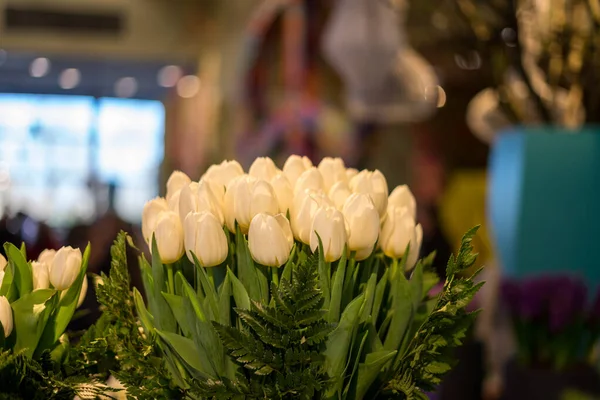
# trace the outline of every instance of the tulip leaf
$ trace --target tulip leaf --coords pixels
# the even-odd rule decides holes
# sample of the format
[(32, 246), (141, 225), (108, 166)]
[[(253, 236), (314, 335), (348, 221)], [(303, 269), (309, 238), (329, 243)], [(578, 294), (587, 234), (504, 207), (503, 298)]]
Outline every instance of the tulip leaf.
[(57, 308), (53, 313), (47, 325), (41, 340), (40, 345), (37, 351), (41, 351), (45, 349), (53, 346), (64, 332), (71, 321), (77, 307), (78, 302), (83, 283), (86, 273), (91, 249), (88, 243), (83, 255), (82, 261), (78, 275), (73, 283), (62, 295)]
[(158, 312), (156, 303), (154, 297), (154, 285), (152, 275), (152, 268), (144, 256), (140, 255), (138, 258), (138, 260), (141, 272), (141, 276), (144, 290), (148, 304), (148, 308), (150, 313), (154, 315)]
[(375, 295), (373, 303), (372, 311), (371, 312), (373, 322), (377, 327), (377, 322), (379, 319), (379, 315), (382, 305), (384, 299), (385, 291), (388, 283), (388, 279), (389, 269), (386, 269), (383, 274), (376, 286)]
[(198, 349), (195, 343), (190, 339), (174, 333), (157, 330), (159, 337), (187, 364), (192, 368), (201, 371), (205, 370), (201, 362), (201, 357)]
[(268, 299), (268, 287), (262, 288), (257, 269), (252, 258), (248, 247), (248, 243), (246, 239), (238, 226), (237, 225), (236, 234), (236, 248), (237, 270), (237, 275), (247, 291), (251, 299), (266, 303)]
[(157, 246), (155, 238), (153, 234), (152, 243), (152, 267), (153, 289), (152, 293), (156, 307), (156, 311), (153, 311), (155, 319), (155, 324), (158, 329), (164, 330), (170, 332), (174, 332), (176, 329), (177, 323), (166, 300), (162, 297), (161, 292), (166, 291), (166, 282), (164, 269)]
[(181, 329), (186, 337), (191, 337), (191, 330), (190, 323), (191, 321), (187, 318), (184, 306), (184, 297), (164, 292), (161, 293), (169, 305), (178, 324)]
[[(345, 378), (344, 381), (348, 381), (342, 392), (342, 398), (353, 398), (347, 394), (351, 391), (355, 391), (353, 389), (356, 385), (356, 377), (358, 368), (364, 349), (368, 336), (368, 332), (361, 332), (359, 336), (360, 338), (360, 345), (356, 349), (353, 342), (351, 349), (351, 353), (349, 354), (348, 361), (344, 374)], [(349, 375), (347, 372), (351, 366), (352, 369)]]
[[(202, 321), (206, 321), (206, 315), (202, 306), (199, 300), (195, 291), (188, 282), (184, 278), (183, 283), (183, 287), (186, 297), (189, 301), (196, 318)], [(189, 314), (187, 318), (190, 318)]]
[(364, 292), (365, 294), (365, 301), (361, 318), (359, 322), (365, 322), (371, 317), (373, 308), (374, 300), (376, 292), (377, 277), (378, 271), (377, 266), (372, 272), (367, 284)]
[(320, 284), (324, 299), (324, 308), (329, 309), (331, 298), (331, 285), (330, 280), (331, 268), (331, 264), (325, 260), (323, 245), (322, 241), (318, 233), (315, 232), (318, 240), (318, 269)]
[(5, 296), (11, 302), (17, 299), (18, 295), (15, 285), (13, 285), (13, 267), (9, 264), (4, 271), (4, 277), (2, 283), (0, 287), (0, 296)]
[(347, 263), (346, 274), (344, 282), (344, 286), (342, 298), (342, 308), (350, 303), (354, 297), (355, 283), (356, 261), (355, 256), (355, 252), (351, 252), (350, 257)]
[(376, 352), (370, 353), (366, 355), (365, 363), (359, 364), (356, 390), (355, 399), (361, 399), (366, 395), (369, 388), (384, 367), (396, 356), (397, 352), (396, 350), (391, 351), (385, 350)]
[(141, 293), (134, 286), (133, 293), (134, 303), (139, 317), (145, 332), (148, 335), (152, 335), (154, 331), (154, 318), (147, 310), (142, 297)]
[(329, 336), (326, 345), (326, 349), (324, 353), (326, 357), (325, 368), (329, 376), (335, 379), (339, 379), (342, 381), (337, 385), (332, 385), (328, 396), (334, 395), (340, 388), (343, 383), (343, 373), (348, 360), (350, 346), (358, 325), (358, 320), (360, 316), (360, 312), (364, 303), (364, 295), (362, 294), (352, 300), (343, 312), (338, 325)]
[(343, 289), (343, 285), (345, 277), (347, 260), (346, 253), (347, 255), (346, 249), (345, 249), (339, 262), (336, 270), (333, 276), (333, 284), (331, 294), (331, 299), (329, 308), (327, 320), (330, 322), (338, 322), (340, 315), (340, 311), (342, 299)]
[(294, 268), (294, 261), (297, 249), (297, 246), (295, 242), (290, 253), (288, 260), (284, 266), (282, 274), (280, 280), (286, 279), (289, 283), (291, 281), (293, 266)]
[(210, 280), (207, 273), (206, 268), (202, 267), (200, 262), (194, 253), (192, 253), (196, 269), (205, 295), (210, 307), (213, 316), (217, 317), (219, 311), (217, 293), (214, 285), (214, 281)]
[(189, 371), (194, 369), (186, 365), (184, 368), (185, 363), (179, 354), (175, 351), (164, 341), (158, 340), (157, 345), (158, 347), (165, 356), (164, 358), (166, 361), (167, 370), (177, 386), (185, 389), (190, 386), (185, 382)]
[(60, 297), (56, 290), (52, 289), (40, 289), (26, 294), (11, 304), (14, 320), (14, 328), (16, 339), (14, 352), (24, 350), (24, 354), (29, 358), (33, 357), (35, 351), (45, 330), (48, 320), (58, 303)]
[(11, 243), (5, 243), (4, 247), (13, 275), (13, 282), (15, 283), (18, 294), (18, 297), (22, 297), (33, 290), (33, 281), (31, 265), (27, 262), (26, 258), (20, 250), (16, 246)]
[[(391, 294), (391, 310), (393, 310), (393, 316), (384, 343), (384, 349), (389, 351), (398, 350), (409, 327), (412, 317), (414, 313), (413, 308), (412, 291), (411, 286), (404, 274), (404, 267), (405, 261), (403, 261), (395, 274), (392, 278), (390, 296)], [(391, 270), (394, 271), (394, 265)], [(408, 257), (403, 257), (404, 260)]]
[(231, 315), (230, 316), (231, 308), (231, 298), (232, 294), (231, 281), (229, 277), (229, 271), (227, 271), (225, 277), (224, 281), (219, 289), (219, 323), (228, 326), (230, 325)]
[(228, 268), (227, 274), (231, 281), (233, 296), (235, 301), (236, 307), (245, 310), (249, 310), (251, 306), (250, 298), (244, 286), (238, 279), (232, 271)]
[(413, 312), (416, 312), (423, 299), (424, 295), (423, 290), (424, 283), (423, 282), (424, 278), (423, 269), (423, 264), (419, 260), (416, 266), (411, 275), (410, 282), (411, 289), (412, 293), (413, 307)]

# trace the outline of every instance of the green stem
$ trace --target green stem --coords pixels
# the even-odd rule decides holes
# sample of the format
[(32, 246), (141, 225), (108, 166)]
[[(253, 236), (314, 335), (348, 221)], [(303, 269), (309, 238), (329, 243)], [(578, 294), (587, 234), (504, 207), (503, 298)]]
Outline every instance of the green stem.
[(213, 268), (205, 268), (205, 270), (207, 273), (209, 281), (214, 289), (215, 287), (216, 289), (215, 284), (214, 272)]
[(393, 258), (392, 263), (390, 277), (390, 281), (392, 281), (398, 271), (398, 267), (399, 263), (397, 258)]
[(271, 267), (272, 277), (272, 281), (278, 288), (279, 284), (279, 268)]
[(168, 289), (170, 294), (175, 294), (174, 285), (174, 273), (173, 268), (174, 270), (174, 265), (172, 264), (167, 264), (168, 284)]

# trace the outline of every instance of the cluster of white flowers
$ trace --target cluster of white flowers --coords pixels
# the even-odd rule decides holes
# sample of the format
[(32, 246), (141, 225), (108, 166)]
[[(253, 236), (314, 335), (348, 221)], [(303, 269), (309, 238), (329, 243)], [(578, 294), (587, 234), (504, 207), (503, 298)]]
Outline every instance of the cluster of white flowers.
[[(67, 246), (57, 250), (47, 249), (41, 252), (37, 260), (30, 262), (32, 272), (33, 290), (52, 288), (60, 292), (63, 296), (75, 281), (81, 270), (82, 258), (81, 250)], [(4, 336), (8, 337), (12, 331), (13, 327), (12, 312), (8, 299), (4, 296), (0, 296), (0, 318), (4, 331)], [(0, 255), (0, 287), (2, 287), (8, 262), (4, 256)], [(81, 306), (86, 296), (88, 285), (87, 277), (85, 276), (79, 296), (77, 307)]]
[(416, 202), (407, 185), (397, 186), (389, 196), (387, 181), (381, 172), (346, 168), (341, 158), (324, 158), (316, 168), (308, 158), (294, 155), (288, 158), (282, 169), (277, 168), (271, 158), (257, 158), (246, 174), (237, 161), (226, 161), (210, 167), (198, 182), (192, 182), (188, 176), (177, 170), (168, 179), (165, 198), (155, 198), (145, 205), (142, 218), (143, 236), (150, 246), (153, 234), (162, 263), (174, 263), (186, 254), (191, 261), (194, 253), (203, 266), (210, 267), (223, 263), (228, 254), (228, 237), (223, 227), (234, 233), (237, 225), (243, 234), (247, 234), (250, 252), (255, 261), (266, 266), (280, 267), (288, 260), (294, 241), (308, 245), (314, 252), (318, 246), (318, 237), (322, 242), (325, 259), (331, 262), (340, 259), (345, 248), (354, 253), (357, 260), (366, 259), (375, 249), (376, 242), (388, 258), (401, 258), (410, 242), (407, 267), (411, 268), (417, 261), (422, 239), (422, 228), (416, 222)]

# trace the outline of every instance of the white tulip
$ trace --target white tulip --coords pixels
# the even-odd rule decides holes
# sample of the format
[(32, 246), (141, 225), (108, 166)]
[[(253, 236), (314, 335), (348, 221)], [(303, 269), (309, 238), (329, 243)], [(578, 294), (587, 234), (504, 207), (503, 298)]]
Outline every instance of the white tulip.
[(229, 184), (232, 180), (240, 176), (244, 175), (244, 171), (242, 167), (236, 160), (231, 161), (225, 160), (217, 165), (211, 165), (205, 173), (202, 178), (204, 180), (208, 180), (217, 184), (220, 188), (224, 190)]
[(178, 214), (172, 211), (164, 211), (159, 214), (154, 233), (157, 247), (162, 263), (167, 264), (173, 263), (180, 259), (184, 252), (183, 228)]
[(347, 236), (344, 217), (340, 211), (332, 207), (321, 207), (315, 214), (311, 231), (310, 244), (311, 249), (314, 253), (319, 245), (318, 237), (322, 241), (324, 257), (326, 261), (331, 262), (338, 260), (343, 253), (347, 240)]
[(203, 211), (188, 214), (184, 221), (184, 245), (188, 259), (194, 263), (193, 253), (199, 261), (203, 267), (211, 267), (219, 265), (227, 258), (228, 252), (228, 241), (220, 221), (211, 212)]
[(352, 193), (347, 182), (345, 181), (339, 181), (332, 186), (328, 193), (329, 197), (335, 206), (338, 210), (342, 210), (343, 206), (347, 199)]
[(252, 164), (249, 170), (248, 174), (257, 178), (270, 182), (277, 174), (281, 172), (276, 166), (272, 159), (268, 157), (258, 157)]
[(340, 158), (324, 157), (318, 166), (318, 169), (321, 174), (323, 178), (325, 192), (329, 191), (334, 184), (338, 182), (347, 180), (346, 171), (344, 161)]
[[(151, 245), (152, 234), (153, 234), (156, 228), (156, 224), (158, 220), (158, 216), (161, 212), (168, 211), (169, 209), (167, 201), (163, 198), (158, 197), (147, 202), (144, 206), (142, 213), (142, 232), (144, 240)], [(41, 254), (37, 261), (46, 261), (51, 267), (52, 263), (42, 258)], [(50, 255), (46, 256), (50, 258)]]
[[(351, 195), (346, 201), (343, 208), (343, 214), (347, 222), (348, 231), (348, 250), (355, 251), (362, 257), (366, 254), (366, 248), (372, 251), (379, 235), (380, 226), (379, 215), (372, 201), (368, 195), (360, 193), (356, 193)], [(363, 258), (356, 257), (359, 260)]]
[(207, 211), (212, 213), (219, 221), (223, 226), (224, 220), (223, 213), (219, 201), (215, 195), (210, 184), (206, 181), (202, 180), (199, 183), (193, 182), (182, 189), (179, 198), (179, 213), (181, 221), (183, 222), (189, 213)]
[(166, 199), (169, 200), (173, 195), (179, 191), (185, 186), (189, 185), (191, 183), (191, 179), (184, 173), (180, 171), (173, 171), (167, 181), (166, 186)]
[(53, 261), (56, 254), (56, 250), (52, 249), (44, 249), (39, 255), (37, 261), (45, 263), (48, 267), (49, 269), (51, 266)]
[(79, 295), (78, 299), (77, 308), (81, 307), (85, 299), (87, 293), (88, 287), (88, 280), (87, 276), (84, 276), (84, 280), (83, 280), (81, 289)]
[(388, 206), (401, 207), (405, 207), (409, 209), (409, 213), (416, 221), (416, 211), (417, 207), (415, 198), (407, 185), (399, 185), (392, 191), (388, 199)]
[[(407, 247), (410, 242), (411, 252), (414, 249), (418, 255), (422, 239), (422, 229), (419, 225), (415, 225), (415, 222), (411, 215), (407, 207), (396, 207), (392, 206), (388, 208), (387, 217), (383, 224), (380, 236), (380, 244), (384, 253), (389, 257), (397, 259), (403, 257)], [(407, 268), (413, 268), (412, 267), (407, 261)], [(410, 261), (410, 253), (408, 261)]]
[(0, 271), (4, 271), (8, 262), (7, 261), (5, 257), (1, 254), (0, 255)]
[(169, 210), (174, 212), (179, 215), (179, 206), (181, 194), (181, 190), (178, 190), (170, 196), (167, 200), (167, 202)]
[(0, 271), (0, 288), (2, 285), (5, 274), (5, 271)]
[(330, 199), (321, 191), (307, 190), (297, 194), (294, 198), (292, 209), (290, 213), (292, 230), (295, 238), (305, 244), (310, 244), (313, 219), (318, 209), (323, 206), (333, 207), (334, 206)]
[(348, 181), (350, 181), (353, 177), (357, 175), (359, 171), (357, 169), (353, 168), (350, 168), (346, 169), (346, 176)]
[(81, 268), (82, 258), (81, 251), (68, 246), (58, 250), (53, 260), (52, 266), (49, 270), (49, 280), (53, 287), (58, 290), (67, 290), (73, 283), (79, 274)]
[(382, 173), (378, 170), (372, 171), (363, 170), (350, 180), (350, 188), (355, 193), (364, 193), (369, 195), (379, 213), (381, 221), (385, 216), (388, 197), (388, 188), (386, 180)]
[(311, 167), (302, 173), (298, 178), (295, 184), (294, 190), (294, 194), (296, 195), (308, 189), (315, 190), (324, 190), (324, 183), (322, 175), (316, 167)]
[(283, 172), (289, 180), (292, 187), (295, 187), (296, 182), (302, 173), (313, 166), (313, 165), (309, 158), (305, 156), (291, 155), (286, 161), (283, 167)]
[(45, 262), (33, 261), (31, 264), (32, 269), (33, 285), (33, 290), (41, 289), (45, 289), (49, 288), (49, 270), (48, 266)]
[(236, 221), (243, 233), (247, 233), (252, 218), (257, 214), (261, 212), (276, 214), (279, 212), (279, 207), (275, 193), (271, 185), (266, 181), (246, 175), (234, 179), (229, 185), (225, 194), (224, 209), (225, 219), (227, 226), (231, 232), (235, 232), (235, 223)]
[(4, 337), (7, 338), (11, 333), (13, 329), (13, 315), (12, 310), (7, 298), (4, 296), (0, 296), (0, 321), (2, 324), (4, 332)]
[(279, 210), (284, 214), (291, 209), (294, 196), (291, 184), (284, 174), (279, 173), (271, 180), (271, 184), (276, 195), (279, 206)]
[(266, 266), (279, 267), (288, 261), (293, 242), (293, 238), (289, 222), (282, 214), (274, 216), (264, 213), (259, 213), (252, 219), (249, 230), (248, 237), (248, 246), (253, 259), (258, 263)]

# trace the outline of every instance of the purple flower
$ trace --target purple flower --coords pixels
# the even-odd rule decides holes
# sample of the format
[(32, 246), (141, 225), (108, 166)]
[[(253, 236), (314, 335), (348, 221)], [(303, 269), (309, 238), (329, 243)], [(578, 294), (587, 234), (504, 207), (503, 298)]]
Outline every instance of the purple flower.
[(551, 295), (549, 305), (549, 326), (552, 332), (562, 331), (565, 327), (574, 322), (583, 314), (587, 296), (587, 289), (585, 285), (581, 280), (570, 277), (563, 277), (555, 287)]

